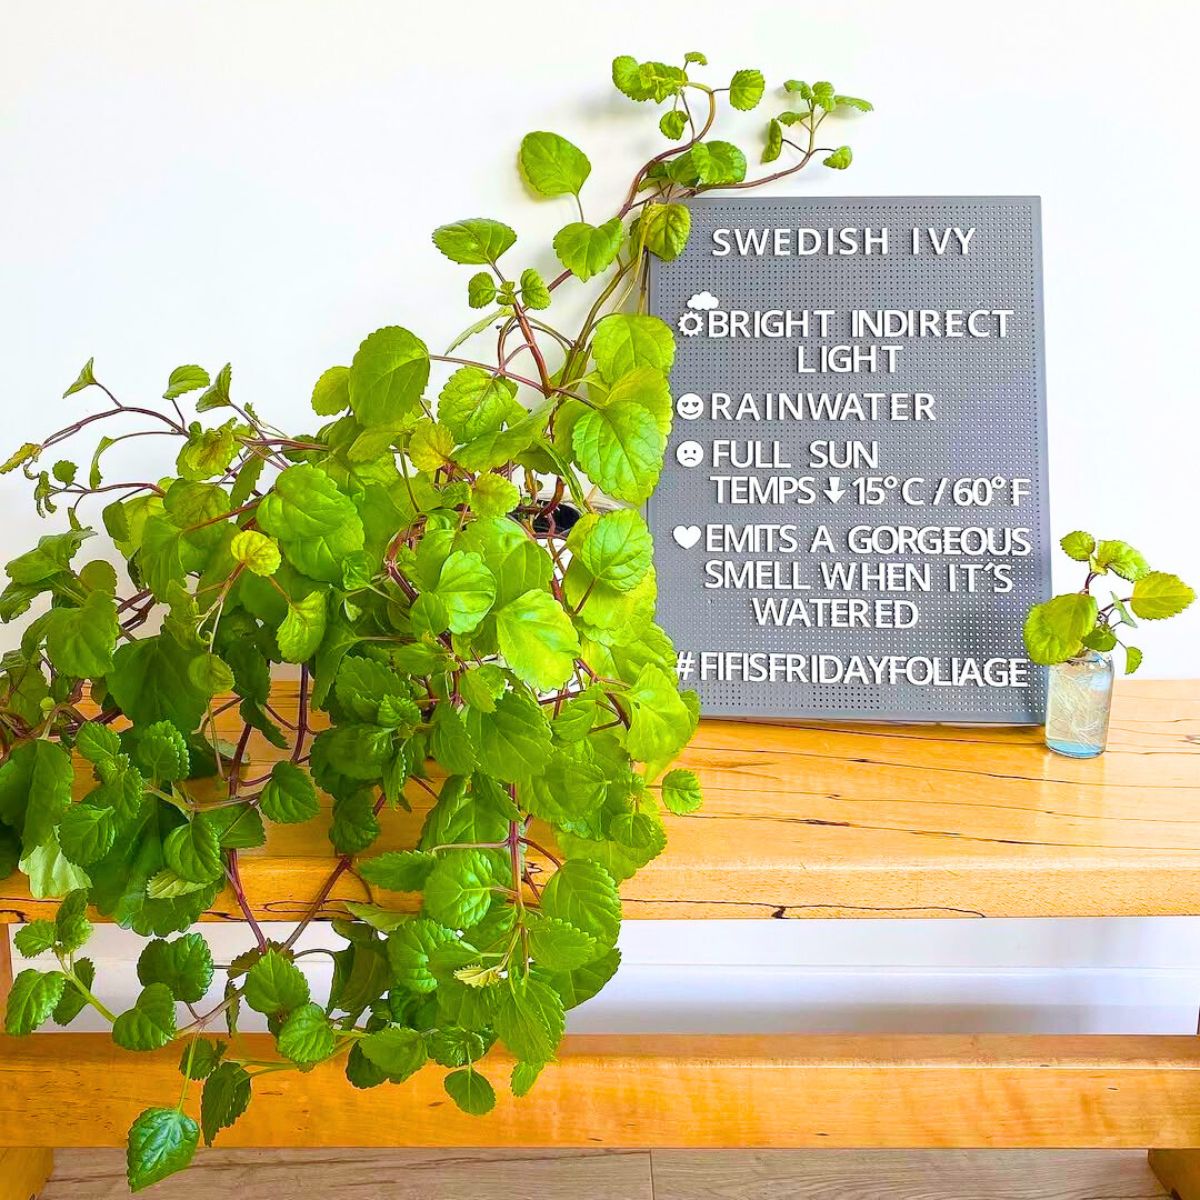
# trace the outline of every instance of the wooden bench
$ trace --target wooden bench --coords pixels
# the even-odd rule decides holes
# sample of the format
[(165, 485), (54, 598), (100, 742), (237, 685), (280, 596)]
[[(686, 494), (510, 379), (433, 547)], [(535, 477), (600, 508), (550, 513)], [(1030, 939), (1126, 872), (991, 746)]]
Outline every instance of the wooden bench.
[[(1200, 683), (1146, 681), (1119, 685), (1108, 754), (1087, 763), (1045, 752), (1038, 729), (877, 726), (825, 723), (797, 727), (706, 721), (684, 759), (705, 783), (705, 806), (696, 817), (669, 819), (669, 850), (622, 889), (628, 918), (979, 917), (1200, 915)], [(221, 1139), (228, 1146), (825, 1147), (1150, 1147), (1154, 1170), (1186, 1200), (1200, 1197), (1200, 1038), (1188, 1036), (690, 1035), (571, 1035), (529, 1099), (502, 1098), (488, 1118), (466, 1117), (445, 1101), (438, 1070), (421, 1072), (391, 1104), (347, 1085), (337, 1064), (264, 1078), (249, 1113)], [(121, 1146), (131, 1118), (177, 1086), (176, 1050), (132, 1057), (103, 1035), (56, 1034), (0, 1041), (0, 1200), (26, 1200), (49, 1174), (52, 1146)], [(255, 915), (276, 921), (304, 914), (328, 873), (330, 850), (320, 818), (304, 826), (273, 826), (266, 847), (242, 856), (243, 883)], [(50, 915), (55, 905), (32, 900), (17, 876), (0, 884), (0, 923)], [(414, 789), (414, 814), (386, 813), (380, 849), (412, 844), (425, 805)], [(349, 873), (340, 878), (321, 912), (334, 917), (345, 899), (368, 899), (363, 883)], [(206, 919), (239, 920), (237, 906), (225, 895)], [(0, 951), (0, 995), (8, 968), (6, 941)]]

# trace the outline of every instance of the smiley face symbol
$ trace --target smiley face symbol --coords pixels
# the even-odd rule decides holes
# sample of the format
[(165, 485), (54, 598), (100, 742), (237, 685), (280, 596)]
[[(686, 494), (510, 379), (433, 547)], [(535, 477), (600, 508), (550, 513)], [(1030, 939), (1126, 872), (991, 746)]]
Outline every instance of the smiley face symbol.
[(689, 468), (695, 467), (703, 461), (704, 455), (703, 447), (698, 441), (683, 441), (677, 448), (676, 453), (677, 461), (683, 466)]
[(676, 411), (681, 418), (688, 420), (695, 420), (703, 413), (704, 407), (702, 398), (697, 393), (687, 393), (678, 397), (676, 404)]

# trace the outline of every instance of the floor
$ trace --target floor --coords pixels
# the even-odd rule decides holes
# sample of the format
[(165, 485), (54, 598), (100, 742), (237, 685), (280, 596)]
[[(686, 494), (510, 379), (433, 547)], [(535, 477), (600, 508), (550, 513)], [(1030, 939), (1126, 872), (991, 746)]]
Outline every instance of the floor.
[[(156, 1200), (288, 1200), (293, 1197), (332, 1200), (474, 1200), (484, 1196), (505, 1196), (515, 1200), (810, 1200), (1155, 1200), (1166, 1195), (1150, 1172), (1143, 1152), (1087, 1151), (762, 1151), (436, 1151), (315, 1150), (311, 1151), (213, 1151), (201, 1154), (190, 1171), (149, 1192)], [(69, 1150), (57, 1152), (55, 1173), (40, 1200), (115, 1200), (127, 1197), (121, 1151)]]

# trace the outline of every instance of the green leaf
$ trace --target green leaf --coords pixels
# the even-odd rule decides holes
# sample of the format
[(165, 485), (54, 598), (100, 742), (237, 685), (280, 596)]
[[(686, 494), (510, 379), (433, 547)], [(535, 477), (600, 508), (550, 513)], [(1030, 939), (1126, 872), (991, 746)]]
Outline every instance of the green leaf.
[(390, 935), (387, 950), (389, 962), (399, 985), (418, 994), (433, 992), (437, 987), (437, 981), (430, 968), (430, 957), (437, 948), (455, 941), (454, 933), (428, 918), (409, 919)]
[(27, 851), (19, 861), (18, 867), (27, 877), (30, 894), (36, 899), (44, 899), (60, 897), (77, 888), (90, 886), (91, 880), (87, 872), (73, 865), (62, 853), (55, 835), (51, 834), (49, 839), (31, 851)]
[(455, 850), (442, 853), (424, 882), (424, 907), (429, 916), (447, 928), (465, 929), (477, 924), (486, 914), (492, 902), (494, 881), (490, 864), (481, 852), (474, 850)]
[[(0, 475), (7, 474), (28, 462), (36, 459), (42, 448), (38, 443), (25, 442), (0, 465)], [(72, 390), (79, 390), (73, 385), (64, 396), (70, 394)]]
[(623, 228), (620, 218), (614, 218), (597, 227), (582, 221), (569, 223), (554, 236), (553, 245), (560, 262), (578, 278), (585, 281), (605, 271), (616, 259), (623, 237)]
[(259, 527), (277, 538), (286, 557), (300, 572), (312, 579), (340, 585), (342, 577), (342, 561), (347, 554), (362, 549), (366, 542), (362, 522), (352, 501), (340, 491), (331, 476), (312, 464), (300, 464), (288, 468), (279, 475), (271, 492), (260, 502), (257, 512)]
[(552, 301), (552, 295), (540, 273), (533, 268), (528, 268), (522, 271), (520, 278), (521, 297), (525, 307), (536, 310), (541, 310), (549, 307)]
[(510, 227), (497, 221), (483, 218), (470, 218), (440, 227), (434, 231), (433, 238), (434, 244), (443, 254), (454, 262), (466, 265), (495, 265), (497, 259), (516, 242), (516, 234)]
[(90, 938), (93, 931), (93, 927), (87, 916), (89, 896), (87, 888), (79, 888), (70, 892), (62, 901), (56, 915), (55, 922), (57, 942), (68, 955), (73, 954), (83, 947)]
[(80, 726), (76, 735), (76, 748), (83, 757), (94, 764), (108, 761), (121, 752), (121, 743), (118, 734), (108, 726), (95, 721), (89, 721)]
[(170, 721), (159, 721), (145, 728), (137, 740), (136, 756), (139, 765), (150, 779), (166, 782), (176, 781), (187, 777), (190, 769), (190, 757), (187, 742), (178, 729)]
[(177, 1001), (195, 1003), (202, 1000), (212, 982), (214, 965), (207, 941), (199, 933), (190, 933), (171, 941), (155, 939), (149, 942), (142, 951), (137, 964), (138, 978), (143, 985), (160, 984), (166, 986)]
[(498, 700), (494, 711), (488, 712), (473, 708), (467, 711), (466, 720), (471, 739), (478, 749), (481, 769), (488, 774), (506, 782), (515, 782), (541, 773), (549, 760), (551, 752), (550, 728), (545, 713), (533, 698), (522, 692), (510, 691)]
[(1110, 570), (1122, 578), (1131, 581), (1136, 581), (1148, 572), (1149, 567), (1144, 557), (1134, 548), (1124, 541), (1106, 540), (1098, 543), (1093, 553), (1093, 569), (1102, 572)]
[(703, 185), (707, 187), (715, 187), (744, 181), (746, 173), (746, 161), (744, 153), (733, 144), (718, 139), (695, 145), (668, 163), (666, 170), (670, 178), (676, 182), (688, 186)]
[(619, 401), (600, 408), (587, 409), (579, 418), (573, 432), (573, 446), (578, 463), (592, 481), (614, 499), (640, 504), (647, 499), (658, 482), (666, 441), (652, 414), (639, 404), (629, 401)]
[(193, 685), (205, 694), (216, 695), (235, 689), (235, 678), (232, 668), (217, 655), (209, 653), (197, 655), (189, 664), (188, 675)]
[(604, 380), (611, 384), (637, 367), (651, 367), (664, 374), (668, 373), (674, 361), (675, 345), (671, 330), (661, 319), (652, 316), (618, 313), (607, 316), (597, 324), (592, 345), (592, 352), (595, 363)]
[(27, 854), (47, 842), (70, 804), (73, 772), (69, 756), (59, 744), (43, 739), (17, 744), (0, 767), (0, 820), (11, 827), (22, 830), (22, 840)]
[(237, 449), (234, 424), (232, 420), (219, 427), (202, 430), (198, 424), (193, 424), (189, 438), (179, 452), (176, 461), (176, 469), (183, 478), (192, 481), (201, 481), (224, 473), (232, 461)]
[(1143, 619), (1153, 620), (1164, 619), (1174, 616), (1186, 609), (1195, 600), (1195, 591), (1177, 576), (1164, 572), (1152, 571), (1135, 579), (1130, 606), (1135, 615)]
[(329, 763), (336, 771), (353, 779), (368, 781), (376, 780), (381, 776), (384, 765), (392, 758), (395, 736), (392, 729), (365, 724), (352, 724), (334, 728), (319, 735), (318, 743), (327, 754)]
[(115, 652), (113, 670), (106, 676), (109, 692), (123, 713), (137, 725), (151, 724), (159, 720), (169, 720), (179, 729), (189, 732), (198, 727), (210, 699), (190, 681), (188, 673), (190, 654), (169, 634), (164, 634), (121, 645)]
[(163, 399), (170, 400), (174, 399), (189, 392), (209, 385), (210, 379), (208, 372), (204, 368), (194, 365), (185, 365), (176, 368), (171, 372), (167, 388), (163, 395)]
[(1117, 640), (1115, 634), (1107, 624), (1102, 621), (1086, 635), (1082, 640), (1085, 647), (1101, 652), (1108, 652), (1116, 646)]
[(591, 165), (585, 154), (569, 141), (557, 134), (549, 132), (532, 132), (523, 137), (519, 154), (519, 163), (522, 175), (532, 189), (543, 196), (578, 195), (591, 170)]
[(681, 69), (664, 63), (651, 61), (639, 63), (631, 56), (623, 55), (614, 59), (612, 66), (612, 80), (617, 89), (630, 98), (639, 102), (650, 100), (660, 102), (680, 92), (687, 81), (687, 74)]
[(327, 624), (326, 593), (319, 589), (298, 600), (289, 600), (287, 613), (275, 633), (281, 658), (286, 662), (303, 663), (313, 656), (323, 640)]
[(196, 402), (195, 407), (197, 412), (204, 412), (223, 407), (227, 407), (230, 403), (231, 365), (227, 363), (220, 370), (212, 383)]
[(74, 482), (78, 470), (77, 465), (68, 460), (59, 460), (52, 465), (52, 474), (57, 481), (69, 486)]
[(289, 762), (282, 761), (276, 763), (272, 769), (270, 778), (260, 794), (260, 806), (264, 814), (275, 823), (299, 823), (312, 819), (320, 812), (320, 804), (310, 776), (306, 771)]
[(457, 634), (475, 629), (491, 607), (496, 593), (496, 581), (478, 553), (455, 550), (446, 559), (442, 566), (434, 593), (445, 606), (449, 629)]
[(118, 1016), (112, 1027), (112, 1036), (117, 1045), (132, 1051), (151, 1051), (165, 1046), (173, 1039), (176, 1029), (175, 1000), (166, 984), (154, 983), (143, 988), (134, 1007)]
[(1024, 641), (1031, 661), (1045, 665), (1066, 661), (1078, 652), (1084, 636), (1096, 623), (1098, 608), (1096, 601), (1092, 596), (1078, 593), (1055, 597), (1030, 609), (1024, 625)]
[(5, 1016), (5, 1032), (16, 1037), (31, 1033), (48, 1019), (61, 999), (68, 980), (61, 971), (42, 972), (32, 969), (20, 971), (13, 982), (7, 1001)]
[(684, 815), (694, 812), (701, 806), (702, 797), (699, 779), (692, 770), (677, 769), (668, 773), (664, 778), (662, 784), (662, 800), (668, 810), (678, 815)]
[(230, 555), (235, 561), (257, 576), (266, 577), (274, 575), (281, 565), (281, 554), (278, 544), (271, 538), (256, 530), (242, 530), (233, 536), (228, 547)]
[(515, 1057), (525, 1062), (544, 1063), (553, 1058), (564, 1029), (564, 1011), (561, 998), (551, 985), (532, 975), (523, 978), (509, 976), (508, 986), (502, 987), (494, 1021), (495, 1032)]
[(414, 1074), (428, 1060), (424, 1038), (416, 1029), (404, 1027), (392, 1026), (370, 1034), (359, 1042), (363, 1052), (368, 1059), (386, 1073), (393, 1082), (400, 1082)]
[(562, 999), (566, 1010), (575, 1007), (594, 997), (615, 975), (621, 960), (620, 952), (614, 948), (600, 958), (571, 971), (554, 973), (549, 980)]
[(335, 366), (326, 370), (315, 383), (311, 399), (311, 405), (315, 413), (322, 416), (332, 416), (342, 412), (350, 405), (349, 381), (350, 369), (344, 366)]
[(843, 145), (839, 147), (821, 161), (829, 168), (840, 170), (848, 168), (851, 164), (853, 157), (851, 147)]
[(729, 91), (729, 101), (732, 107), (741, 111), (751, 111), (762, 99), (765, 88), (765, 80), (761, 71), (754, 69), (741, 69), (733, 75)]
[(838, 94), (834, 98), (835, 105), (839, 107), (850, 107), (862, 112), (868, 112), (873, 111), (874, 107), (869, 101), (861, 98), (845, 95)]
[(471, 505), (477, 515), (483, 517), (502, 517), (516, 508), (520, 501), (520, 491), (510, 480), (498, 474), (488, 473), (479, 476), (472, 487), (471, 494)]
[(172, 830), (163, 841), (163, 855), (167, 867), (183, 880), (201, 884), (211, 882), (221, 877), (224, 871), (219, 834), (205, 813), (195, 813), (189, 822)]
[(288, 1017), (281, 1029), (278, 1038), (278, 1048), (280, 1053), (293, 1062), (302, 1065), (316, 1063), (330, 1056), (335, 1048), (335, 1036), (333, 1028), (324, 1010), (316, 1003), (307, 1003), (295, 1009)]
[(88, 359), (73, 382), (64, 392), (62, 398), (66, 398), (75, 393), (95, 384), (96, 380), (94, 374), (94, 357)]
[(144, 1111), (137, 1117), (130, 1130), (127, 1146), (127, 1179), (131, 1192), (138, 1192), (186, 1168), (194, 1156), (199, 1141), (199, 1129), (195, 1121), (178, 1109), (152, 1108)]
[(518, 677), (538, 690), (550, 690), (564, 683), (573, 673), (575, 660), (579, 653), (578, 637), (569, 617), (552, 595), (543, 590), (530, 590), (508, 603), (495, 614), (497, 635), (501, 654)]
[(651, 565), (653, 549), (650, 533), (642, 516), (631, 508), (602, 514), (588, 530), (579, 545), (578, 554), (583, 564), (598, 582), (621, 591), (627, 591), (637, 586), (645, 577)]
[(1131, 646), (1126, 646), (1125, 671), (1125, 675), (1131, 675), (1138, 669), (1142, 662), (1143, 658), (1143, 653), (1139, 648)]
[[(72, 980), (68, 980), (62, 996), (53, 1011), (52, 1017), (56, 1024), (63, 1026), (69, 1025), (89, 1004), (86, 994)], [(74, 973), (84, 988), (91, 989), (95, 979), (95, 965), (89, 958), (77, 959), (74, 965)]]
[(511, 1075), (510, 1086), (514, 1096), (519, 1098), (527, 1095), (536, 1082), (544, 1065), (522, 1062), (517, 1062), (514, 1066)]
[(461, 1110), (471, 1115), (482, 1116), (494, 1109), (496, 1097), (493, 1087), (483, 1075), (469, 1067), (449, 1073), (444, 1080), (444, 1086), (447, 1093)]
[(656, 664), (647, 663), (641, 669), (627, 696), (632, 709), (627, 745), (631, 758), (649, 764), (669, 761), (687, 742), (693, 730), (693, 717), (680, 694), (675, 676)]
[(621, 904), (616, 884), (610, 874), (600, 865), (586, 859), (568, 859), (553, 875), (543, 891), (541, 910), (545, 916), (558, 919), (595, 938), (598, 943), (606, 947), (615, 945), (621, 922)]
[(5, 569), (10, 579), (19, 584), (40, 584), (70, 567), (71, 561), (85, 540), (94, 534), (91, 529), (73, 529), (60, 534), (46, 535), (40, 537), (36, 547), (8, 562)]
[(448, 427), (459, 442), (466, 442), (490, 432), (496, 432), (506, 423), (522, 419), (526, 414), (516, 399), (516, 385), (509, 380), (489, 373), (477, 367), (463, 367), (452, 373), (439, 395), (437, 413), (439, 421)]
[(494, 279), (486, 272), (479, 272), (472, 276), (468, 283), (468, 304), (475, 309), (483, 308), (493, 303), (496, 297), (496, 287)]
[(1089, 560), (1096, 546), (1095, 538), (1090, 534), (1083, 531), (1075, 531), (1065, 535), (1060, 541), (1060, 545), (1064, 552), (1072, 559), (1085, 562)]
[(57, 938), (56, 924), (52, 921), (43, 919), (31, 922), (13, 934), (12, 944), (23, 957), (32, 958), (48, 951), (53, 947)]
[(602, 950), (601, 945), (594, 936), (559, 918), (543, 917), (530, 922), (528, 929), (529, 948), (533, 961), (539, 966), (550, 971), (572, 970), (594, 959)]
[(214, 1071), (221, 1060), (227, 1048), (227, 1043), (203, 1038), (194, 1037), (189, 1039), (182, 1052), (179, 1067), (180, 1074), (194, 1081), (206, 1079)]
[(691, 216), (689, 209), (684, 204), (674, 203), (663, 204), (651, 203), (646, 206), (640, 221), (640, 232), (646, 249), (665, 261), (671, 261), (679, 257), (685, 248), (690, 234)]
[(664, 113), (660, 119), (659, 124), (660, 130), (668, 139), (678, 141), (682, 136), (687, 126), (687, 114), (681, 109), (676, 109)]
[(420, 891), (437, 860), (436, 856), (427, 852), (412, 850), (388, 852), (356, 864), (356, 872), (369, 882), (386, 890), (408, 892)]
[(286, 1013), (309, 1000), (309, 986), (304, 976), (295, 965), (272, 947), (247, 972), (243, 997), (250, 1007), (264, 1014)]
[(765, 163), (777, 160), (781, 154), (783, 142), (782, 125), (778, 119), (772, 118), (768, 124), (765, 144), (760, 160)]
[(232, 1126), (248, 1107), (251, 1095), (251, 1077), (242, 1066), (231, 1062), (221, 1062), (205, 1081), (201, 1101), (201, 1120), (206, 1144), (211, 1145), (217, 1133), (222, 1129)]
[(404, 327), (393, 326), (378, 329), (363, 341), (353, 359), (348, 380), (350, 406), (358, 420), (365, 427), (393, 427), (415, 410), (428, 380), (430, 366), (428, 349), (422, 341)]

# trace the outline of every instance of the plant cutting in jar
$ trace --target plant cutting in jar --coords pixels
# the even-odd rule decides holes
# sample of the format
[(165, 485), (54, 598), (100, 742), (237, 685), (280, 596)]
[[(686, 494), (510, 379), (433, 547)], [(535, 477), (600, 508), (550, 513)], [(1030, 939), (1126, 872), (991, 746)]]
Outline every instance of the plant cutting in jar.
[[(1031, 608), (1024, 625), (1024, 638), (1031, 661), (1045, 665), (1064, 663), (1090, 650), (1106, 654), (1120, 644), (1125, 651), (1125, 674), (1133, 674), (1142, 663), (1142, 650), (1125, 642), (1124, 630), (1137, 627), (1137, 620), (1161, 620), (1180, 614), (1195, 600), (1195, 591), (1176, 575), (1150, 569), (1143, 555), (1124, 540), (1098, 540), (1084, 531), (1073, 531), (1062, 538), (1059, 545), (1071, 559), (1088, 565), (1080, 591), (1062, 594)], [(1104, 584), (1108, 582), (1109, 602), (1103, 605), (1093, 592)]]
[[(160, 400), (125, 399), (87, 363), (64, 395), (98, 399), (84, 415), (7, 460), (31, 480), (38, 513), (62, 526), (8, 564), (0, 618), (27, 622), (0, 666), (0, 878), (19, 868), (35, 898), (63, 898), (54, 918), (31, 922), (15, 938), (19, 953), (58, 961), (20, 971), (7, 1004), (8, 1034), (71, 1022), (87, 1006), (111, 1024), (113, 1041), (133, 1053), (179, 1046), (180, 1091), (137, 1117), (128, 1138), (128, 1183), (137, 1191), (178, 1170), (245, 1112), (261, 1075), (340, 1059), (354, 1087), (400, 1083), (430, 1062), (445, 1069), (445, 1091), (462, 1110), (483, 1115), (497, 1102), (488, 1050), (501, 1042), (515, 1063), (507, 1086), (523, 1097), (555, 1054), (567, 1010), (593, 996), (618, 969), (619, 884), (664, 849), (663, 810), (689, 814), (701, 804), (696, 775), (669, 766), (697, 727), (697, 698), (677, 688), (674, 648), (656, 623), (651, 537), (638, 508), (656, 487), (672, 422), (672, 331), (644, 310), (649, 261), (676, 259), (690, 234), (689, 196), (785, 178), (817, 159), (836, 170), (851, 164), (848, 146), (821, 146), (818, 133), (835, 112), (871, 106), (824, 83), (785, 83), (786, 108), (768, 122), (761, 160), (786, 163), (750, 179), (743, 151), (711, 135), (721, 105), (750, 111), (765, 95), (763, 74), (741, 69), (721, 88), (692, 77), (706, 59), (690, 52), (679, 66), (617, 58), (612, 81), (629, 99), (665, 107), (658, 124), (669, 146), (637, 169), (617, 211), (591, 224), (581, 197), (592, 166), (583, 151), (555, 132), (532, 132), (520, 143), (519, 168), (531, 191), (578, 210), (553, 238), (554, 273), (501, 221), (471, 217), (437, 228), (432, 240), (445, 257), (468, 268), (467, 303), (481, 315), (440, 355), (404, 326), (381, 327), (314, 385), (312, 431), (284, 431), (239, 394), (230, 368), (176, 367)], [(267, 938), (243, 886), (241, 856), (266, 842), (268, 826), (321, 818), (331, 797), (329, 874), (304, 917), (282, 941)], [(413, 895), (403, 912), (368, 902), (345, 905), (329, 997), (315, 997), (298, 963), (297, 941), (348, 871), (370, 889)], [(85, 950), (95, 910), (147, 939), (136, 966), (142, 989), (132, 1008), (114, 1012)], [(194, 924), (223, 892), (246, 919), (253, 947), (219, 969)], [(429, 809), (416, 845), (379, 852), (380, 816), (421, 796)], [(582, 321), (568, 332), (552, 316), (557, 292), (583, 285), (595, 293)], [(265, 1016), (278, 1055), (252, 1058), (237, 1031), (247, 1009)], [(272, 669), (282, 663), (300, 676), (295, 708), (281, 713), (271, 697)], [(141, 479), (110, 474), (111, 448), (129, 442), (147, 451)], [(253, 766), (266, 743), (276, 748), (269, 772)]]

